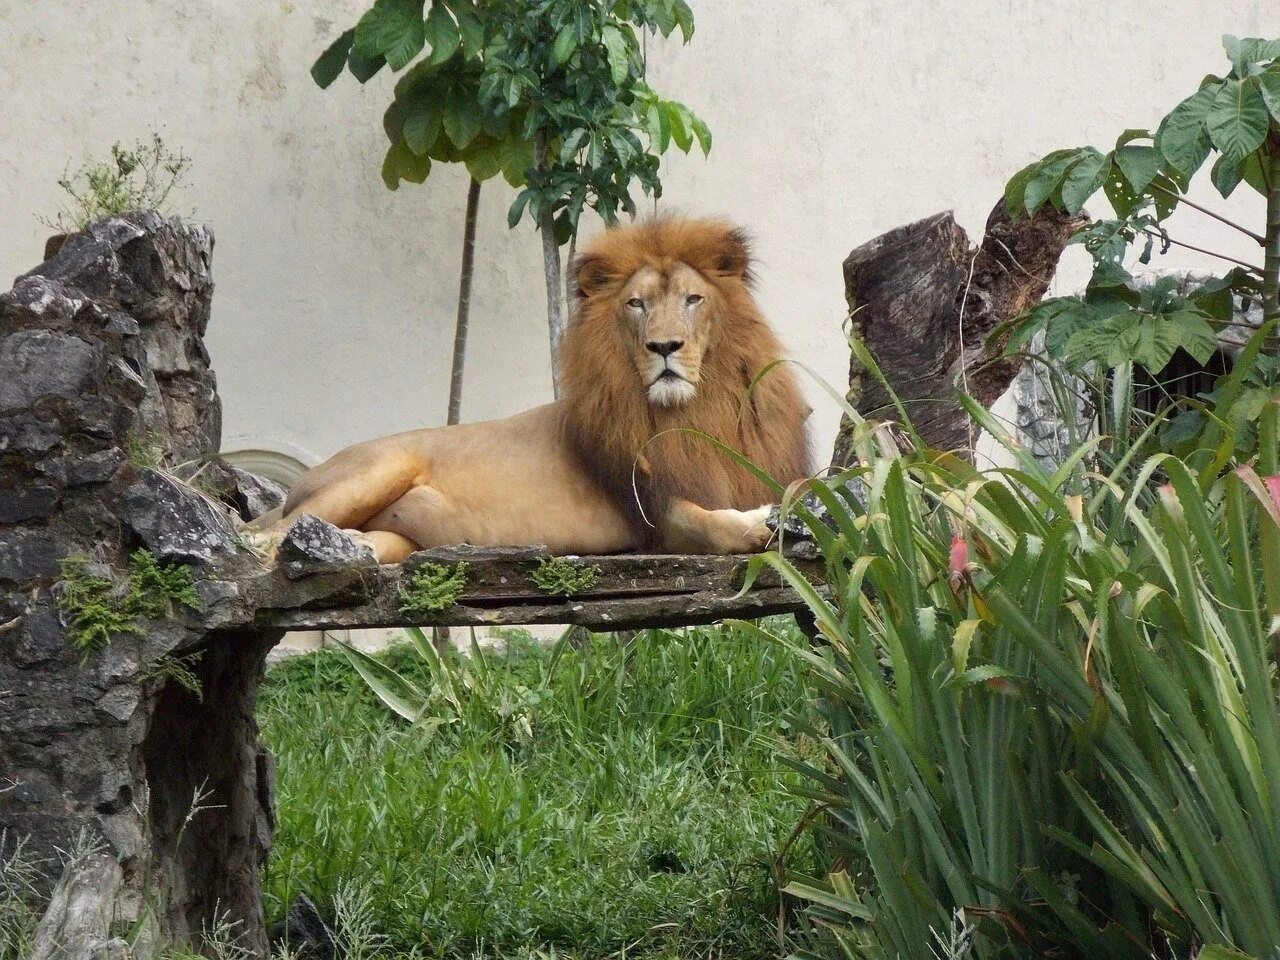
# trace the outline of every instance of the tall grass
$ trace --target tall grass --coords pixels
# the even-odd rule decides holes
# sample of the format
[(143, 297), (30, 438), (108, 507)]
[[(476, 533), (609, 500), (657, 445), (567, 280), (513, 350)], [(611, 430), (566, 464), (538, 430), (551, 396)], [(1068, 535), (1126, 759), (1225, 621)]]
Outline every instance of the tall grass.
[(1209, 431), (1181, 457), (1149, 453), (1154, 430), (1084, 447), (1053, 476), (1022, 456), (1020, 468), (980, 473), (952, 457), (922, 448), (904, 453), (871, 423), (859, 425), (859, 466), (818, 489), (835, 529), (808, 517), (827, 559), (833, 596), (819, 597), (779, 555), (765, 558), (804, 592), (827, 642), (817, 651), (790, 643), (821, 686), (829, 728), (823, 742), (829, 763), (808, 766), (827, 866), (823, 877), (796, 876), (790, 890), (811, 900), (819, 953), (884, 958), (930, 957), (946, 942), (974, 957), (1109, 957), (1280, 956), (1280, 720), (1277, 716), (1276, 642), (1280, 609), (1280, 478), (1275, 478), (1280, 402), (1264, 410), (1257, 450), (1231, 470), (1234, 440)]
[[(266, 873), (267, 910), (278, 915), (297, 893), (305, 891), (330, 913), (343, 889), (365, 904), (367, 924), (399, 952), (429, 957), (513, 956), (535, 948), (575, 957), (769, 957), (779, 955), (775, 860), (803, 811), (798, 775), (780, 767), (776, 754), (800, 758), (817, 746), (794, 736), (785, 718), (809, 710), (802, 676), (790, 655), (740, 630), (648, 631), (624, 648), (612, 638), (596, 638), (582, 650), (562, 646), (553, 651), (516, 640), (506, 654), (481, 653), (447, 667), (453, 703), (434, 700), (418, 724), (409, 724), (385, 708), (340, 654), (324, 653), (284, 664), (270, 672), (259, 712), (265, 737), (278, 759), (280, 823)], [(449, 689), (432, 667), (406, 649), (396, 649), (385, 663), (405, 680), (438, 694)], [(789, 854), (803, 868), (812, 868), (812, 844), (802, 839)]]

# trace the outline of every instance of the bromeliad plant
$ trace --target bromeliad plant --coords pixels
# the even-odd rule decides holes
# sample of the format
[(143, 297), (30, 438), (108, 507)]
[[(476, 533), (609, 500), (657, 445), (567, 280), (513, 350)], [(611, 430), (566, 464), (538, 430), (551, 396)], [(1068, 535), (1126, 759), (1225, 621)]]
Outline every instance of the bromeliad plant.
[[(1240, 300), (1261, 301), (1264, 322), (1272, 329), (1280, 318), (1280, 40), (1240, 39), (1228, 35), (1223, 42), (1232, 65), (1224, 76), (1209, 75), (1152, 130), (1127, 129), (1108, 153), (1090, 146), (1058, 150), (1018, 172), (1007, 184), (1006, 197), (1010, 214), (1033, 214), (1046, 203), (1075, 214), (1101, 190), (1115, 214), (1083, 227), (1071, 242), (1083, 244), (1095, 261), (1092, 278), (1083, 295), (1045, 300), (1012, 323), (1008, 350), (1018, 350), (1035, 334), (1043, 331), (1048, 355), (1078, 372), (1087, 367), (1116, 372), (1122, 387), (1130, 382), (1134, 363), (1158, 373), (1179, 348), (1204, 364), (1217, 346), (1216, 330), (1234, 321), (1234, 306)], [(1275, 393), (1280, 350), (1274, 340), (1267, 349), (1255, 351), (1242, 393), (1230, 406), (1234, 421), (1221, 433), (1206, 432), (1201, 412), (1195, 409), (1167, 437), (1168, 447), (1197, 434), (1212, 445), (1234, 430), (1252, 430), (1265, 401)], [(1137, 245), (1141, 264), (1149, 263), (1157, 246), (1162, 254), (1175, 244), (1234, 265), (1230, 271), (1182, 294), (1171, 277), (1143, 290), (1123, 264), (1126, 256)], [(1218, 253), (1170, 235), (1164, 222), (1182, 205), (1242, 233), (1262, 248), (1261, 265)], [(1254, 190), (1266, 199), (1265, 222), (1253, 230), (1189, 199), (1188, 186), (1212, 156), (1210, 180), (1224, 199), (1239, 189)]]
[[(923, 956), (954, 942), (975, 958), (1063, 956), (1127, 958), (1243, 956), (1275, 960), (1280, 935), (1280, 738), (1277, 667), (1280, 609), (1280, 402), (1270, 401), (1260, 413), (1260, 444), (1246, 465), (1194, 467), (1169, 454), (1125, 460), (1080, 484), (1079, 466), (1100, 439), (1084, 445), (1052, 476), (1015, 446), (1019, 468), (986, 472), (917, 444), (904, 454), (883, 430), (856, 417), (859, 465), (815, 486), (831, 525), (797, 505), (827, 560), (831, 597), (820, 596), (780, 554), (764, 556), (808, 601), (826, 644), (817, 650), (795, 645), (825, 692), (827, 764), (808, 767), (832, 870), (824, 878), (796, 877), (789, 890), (812, 903), (811, 916), (835, 943), (827, 955), (891, 958)], [(966, 400), (971, 414), (994, 433), (999, 427), (982, 408)]]

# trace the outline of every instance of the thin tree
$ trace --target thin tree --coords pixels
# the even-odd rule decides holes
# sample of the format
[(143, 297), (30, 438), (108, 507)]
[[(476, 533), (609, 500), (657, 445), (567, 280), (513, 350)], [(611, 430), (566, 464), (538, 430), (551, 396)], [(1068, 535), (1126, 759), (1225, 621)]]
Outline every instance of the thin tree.
[(457, 424), (460, 420), (460, 416), (471, 301), (472, 282), (474, 267), (475, 241), (481, 184), (474, 176), (470, 181), (465, 217), (460, 280), (450, 378), (447, 424)]

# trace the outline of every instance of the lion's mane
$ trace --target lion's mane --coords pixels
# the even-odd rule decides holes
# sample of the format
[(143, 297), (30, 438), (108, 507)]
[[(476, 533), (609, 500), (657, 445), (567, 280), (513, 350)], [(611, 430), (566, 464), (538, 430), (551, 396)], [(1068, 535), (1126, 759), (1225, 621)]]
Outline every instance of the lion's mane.
[[(749, 509), (778, 500), (776, 492), (704, 438), (684, 431), (703, 433), (732, 448), (784, 486), (811, 473), (806, 421), (809, 410), (790, 366), (777, 362), (785, 353), (753, 299), (749, 249), (745, 235), (730, 224), (714, 220), (661, 218), (606, 231), (591, 242), (572, 265), (575, 302), (559, 355), (566, 431), (585, 468), (626, 512), (638, 531), (652, 540), (653, 526), (669, 498), (680, 497), (708, 509)], [(694, 399), (675, 408), (650, 405), (618, 317), (618, 298), (627, 279), (645, 264), (667, 273), (678, 261), (698, 271), (720, 294), (712, 300), (711, 333)]]

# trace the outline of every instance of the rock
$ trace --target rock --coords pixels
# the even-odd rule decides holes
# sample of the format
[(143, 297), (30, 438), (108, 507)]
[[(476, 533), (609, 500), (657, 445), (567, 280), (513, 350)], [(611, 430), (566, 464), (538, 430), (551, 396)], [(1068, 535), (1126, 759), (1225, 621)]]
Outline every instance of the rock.
[(215, 558), (233, 556), (236, 552), (235, 537), (228, 520), (211, 501), (194, 489), (154, 469), (142, 468), (136, 481), (124, 492), (124, 519), (146, 548), (159, 559), (170, 562), (211, 563)]
[(19, 528), (7, 531), (0, 530), (0, 583), (6, 580), (20, 582), (52, 578), (58, 574), (60, 560), (67, 554), (53, 536), (41, 530)]
[(376, 566), (376, 558), (371, 548), (357, 542), (345, 532), (333, 525), (312, 515), (303, 514), (288, 530), (279, 546), (277, 554), (278, 562), (291, 580), (310, 575), (343, 570), (361, 566)]
[[(34, 483), (29, 485), (14, 483), (13, 488), (16, 492), (8, 496), (0, 498), (0, 524), (12, 524), (28, 520), (45, 518), (52, 513), (58, 502), (60, 495), (58, 488), (48, 484)], [(7, 479), (0, 473), (0, 486), (5, 485)]]
[(102, 348), (70, 335), (43, 330), (24, 330), (10, 335), (0, 343), (0, 412), (19, 410), (32, 406), (41, 400), (52, 398), (73, 399), (93, 385), (103, 360)]
[(235, 481), (238, 504), (242, 517), (247, 520), (256, 518), (278, 507), (282, 506), (287, 498), (287, 491), (280, 485), (269, 479), (231, 465), (227, 465), (228, 472)]
[(304, 960), (336, 960), (338, 953), (336, 938), (319, 913), (312, 901), (304, 894), (299, 894), (288, 910), (285, 920), (273, 927), (271, 938), (273, 945), (287, 948), (289, 955)]

